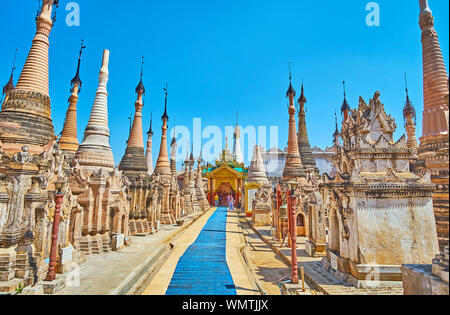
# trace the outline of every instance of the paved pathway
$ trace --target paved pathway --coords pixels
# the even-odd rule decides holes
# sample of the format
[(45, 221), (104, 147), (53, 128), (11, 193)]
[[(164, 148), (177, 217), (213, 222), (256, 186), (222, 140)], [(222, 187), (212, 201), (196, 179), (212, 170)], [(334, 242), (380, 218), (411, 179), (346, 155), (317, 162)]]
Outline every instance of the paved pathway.
[[(322, 258), (310, 257), (306, 252), (305, 247), (306, 237), (298, 237), (297, 240), (298, 249), (297, 253), (299, 262), (299, 267), (303, 266), (305, 272), (306, 280), (312, 284), (312, 286), (326, 294), (333, 295), (403, 295), (403, 287), (398, 287), (387, 288), (359, 289), (355, 288), (344, 282), (340, 281), (322, 268), (320, 262)], [(285, 261), (289, 261), (290, 265), (291, 253), (291, 249), (284, 246), (280, 247), (280, 242), (275, 241), (271, 235), (270, 227), (255, 227), (255, 228), (266, 242), (270, 243), (273, 247), (277, 249), (279, 255), (283, 257)]]
[[(67, 287), (56, 293), (60, 295), (111, 295), (124, 294), (127, 290), (141, 274), (150, 268), (154, 268), (153, 263), (161, 253), (167, 251), (168, 247), (167, 242), (177, 233), (188, 227), (186, 225), (190, 224), (193, 220), (195, 216), (187, 217), (184, 227), (163, 225), (158, 233), (144, 237), (136, 236), (132, 236), (132, 245), (116, 252), (105, 254), (87, 256), (87, 260), (81, 265), (78, 273), (79, 277), (72, 278), (72, 284), (66, 284)], [(58, 275), (59, 278), (67, 275)], [(201, 216), (198, 220), (202, 220)]]
[(227, 208), (219, 208), (210, 218), (204, 227), (197, 239), (186, 251), (180, 259), (178, 263), (167, 291), (165, 295), (204, 295), (208, 294), (217, 295), (236, 295), (237, 292), (226, 261), (226, 232)]
[(199, 219), (174, 242), (175, 247), (173, 252), (142, 294), (147, 295), (228, 295), (259, 294), (252, 286), (238, 249), (243, 245), (243, 237), (239, 225), (239, 217), (237, 213), (227, 212), (227, 208), (218, 208)]

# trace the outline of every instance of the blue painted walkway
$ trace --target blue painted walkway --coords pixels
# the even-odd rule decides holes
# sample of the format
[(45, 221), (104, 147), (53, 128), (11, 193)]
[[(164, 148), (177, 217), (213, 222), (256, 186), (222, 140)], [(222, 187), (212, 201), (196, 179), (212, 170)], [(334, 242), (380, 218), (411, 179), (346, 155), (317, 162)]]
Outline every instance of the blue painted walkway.
[(168, 288), (165, 295), (237, 295), (236, 289), (226, 261), (226, 232), (227, 212), (227, 208), (218, 208), (215, 213), (211, 216), (199, 235), (197, 239), (186, 251), (179, 261)]

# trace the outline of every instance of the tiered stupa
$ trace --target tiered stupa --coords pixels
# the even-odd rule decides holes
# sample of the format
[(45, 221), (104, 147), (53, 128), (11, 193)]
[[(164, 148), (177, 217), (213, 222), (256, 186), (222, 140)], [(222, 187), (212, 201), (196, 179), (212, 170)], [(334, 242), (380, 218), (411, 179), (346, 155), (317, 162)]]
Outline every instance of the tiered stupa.
[(263, 160), (261, 154), (259, 145), (255, 145), (254, 150), (253, 156), (249, 170), (247, 180), (247, 182), (252, 183), (268, 184), (268, 180)]
[(289, 80), (290, 78), (290, 84), (286, 96), (289, 100), (288, 110), (289, 114), (289, 134), (286, 161), (283, 173), (283, 180), (294, 180), (300, 177), (306, 177), (302, 162), (300, 157), (297, 134), (295, 117), (296, 109), (295, 110), (294, 100), (296, 93), (292, 85), (292, 77), (290, 72)]
[(124, 245), (124, 241), (128, 236), (129, 202), (126, 191), (128, 183), (121, 172), (115, 167), (113, 156), (109, 141), (110, 136), (108, 122), (108, 115), (107, 86), (109, 75), (108, 67), (109, 63), (109, 50), (104, 50), (102, 64), (99, 77), (99, 82), (91, 113), (90, 119), (85, 130), (85, 136), (73, 159), (74, 168), (70, 180), (71, 189), (78, 198), (78, 202), (83, 209), (81, 217), (77, 217), (75, 225), (81, 224), (82, 226), (77, 237), (77, 244), (84, 253), (89, 254), (93, 253), (97, 254), (119, 249)]
[(135, 90), (137, 97), (135, 104), (135, 114), (125, 153), (120, 163), (119, 168), (124, 174), (130, 182), (128, 189), (128, 194), (130, 197), (130, 216), (129, 223), (131, 235), (144, 235), (153, 232), (147, 219), (151, 217), (147, 210), (147, 198), (150, 193), (151, 185), (151, 179), (148, 173), (148, 168), (147, 161), (144, 154), (144, 147), (142, 121), (143, 96), (145, 95), (145, 88), (143, 82), (143, 66), (144, 62), (142, 62), (141, 74), (139, 82)]
[[(125, 153), (120, 164), (120, 170), (127, 172), (136, 172), (138, 173), (143, 172), (147, 173), (148, 169), (147, 161), (145, 157), (143, 136), (142, 119), (143, 97), (145, 94), (145, 88), (143, 82), (143, 68), (141, 71), (141, 78), (135, 90), (137, 97), (135, 104), (135, 114)], [(127, 174), (128, 176), (132, 174)]]
[(423, 63), (423, 85), (424, 103), (422, 135), (418, 152), (419, 160), (415, 168), (416, 172), (423, 174), (430, 170), (432, 177), (432, 181), (438, 186), (433, 198), (434, 209), (436, 218), (438, 235), (441, 246), (448, 244), (449, 236), (449, 111), (448, 104), (445, 103), (445, 98), (449, 93), (447, 72), (441, 50), (437, 33), (434, 27), (434, 18), (426, 0), (419, 0), (420, 6), (420, 19), (419, 23), (422, 31)]
[(48, 65), (49, 41), (49, 36), (53, 26), (52, 11), (54, 5), (58, 5), (58, 1), (52, 0), (43, 0), (40, 12), (36, 19), (36, 33), (31, 48), (15, 89), (9, 92), (0, 112), (0, 141), (4, 152), (18, 153), (22, 151), (22, 147), (27, 146), (28, 150), (31, 154), (43, 152), (55, 139), (54, 129), (51, 117), (51, 112), (49, 92), (49, 69)]
[(429, 174), (420, 177), (410, 172), (410, 161), (413, 155), (407, 144), (404, 134), (398, 141), (394, 141), (394, 133), (397, 127), (393, 118), (385, 112), (385, 108), (380, 99), (380, 93), (376, 92), (368, 106), (361, 97), (357, 109), (344, 108), (348, 113), (347, 119), (343, 121), (341, 133), (342, 146), (336, 138), (333, 161), (337, 167), (337, 175), (332, 178), (325, 174), (319, 187), (323, 202), (322, 211), (331, 211), (328, 215), (329, 225), (327, 258), (323, 259), (323, 266), (339, 279), (357, 287), (367, 285), (374, 286), (401, 286), (402, 275), (401, 264), (414, 264), (429, 263), (439, 251), (431, 197), (435, 187), (431, 182)]
[(81, 91), (82, 83), (80, 76), (80, 68), (81, 62), (82, 52), (85, 47), (82, 40), (80, 51), (79, 53), (78, 64), (77, 69), (75, 77), (71, 80), (71, 94), (68, 101), (69, 105), (66, 115), (64, 127), (61, 133), (61, 136), (58, 142), (62, 151), (70, 156), (74, 155), (78, 149), (79, 145), (77, 130), (77, 108), (78, 96)]
[(170, 162), (169, 161), (167, 145), (167, 137), (168, 123), (169, 117), (167, 113), (167, 100), (168, 92), (167, 87), (164, 89), (165, 93), (165, 110), (163, 116), (161, 117), (162, 121), (162, 126), (161, 131), (162, 129), (161, 141), (159, 154), (154, 172), (155, 175), (159, 175), (161, 178), (165, 178), (170, 180), (171, 174)]
[(75, 155), (75, 159), (81, 166), (104, 167), (110, 170), (113, 170), (115, 165), (112, 151), (109, 142), (110, 134), (108, 122), (108, 105), (107, 98), (108, 94), (107, 90), (107, 86), (109, 75), (108, 67), (109, 63), (109, 50), (104, 50), (102, 64), (99, 77), (99, 83), (91, 113), (91, 115), (84, 134), (84, 138)]
[(314, 159), (311, 148), (308, 136), (306, 121), (306, 114), (305, 105), (307, 102), (306, 98), (304, 94), (304, 88), (302, 83), (301, 94), (298, 100), (299, 107), (298, 120), (299, 118), (298, 137), (298, 145), (302, 164), (305, 170), (318, 172), (318, 170), (315, 159)]
[(163, 186), (162, 190), (161, 223), (166, 224), (175, 224), (175, 219), (170, 199), (171, 193), (172, 173), (171, 171), (168, 153), (167, 141), (167, 137), (168, 123), (169, 117), (167, 113), (167, 109), (168, 89), (166, 84), (166, 88), (164, 88), (165, 96), (165, 109), (164, 113), (161, 118), (162, 120), (162, 131), (160, 148), (159, 155), (156, 165), (154, 173), (158, 180)]

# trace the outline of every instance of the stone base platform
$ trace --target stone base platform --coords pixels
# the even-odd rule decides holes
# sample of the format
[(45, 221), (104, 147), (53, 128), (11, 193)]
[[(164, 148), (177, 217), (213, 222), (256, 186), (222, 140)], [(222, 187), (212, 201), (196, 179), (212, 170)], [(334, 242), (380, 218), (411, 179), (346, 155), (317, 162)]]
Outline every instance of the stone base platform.
[(305, 243), (305, 250), (309, 256), (314, 257), (325, 257), (326, 255), (326, 244), (316, 244), (313, 242), (309, 240), (306, 240)]
[(402, 269), (403, 273), (403, 279), (404, 295), (449, 295), (449, 284), (443, 281), (437, 277), (432, 274), (432, 265), (403, 265)]
[(321, 261), (321, 265), (324, 270), (339, 280), (359, 289), (385, 288), (400, 287), (402, 286), (402, 274), (400, 265), (358, 265), (333, 253), (329, 252)]

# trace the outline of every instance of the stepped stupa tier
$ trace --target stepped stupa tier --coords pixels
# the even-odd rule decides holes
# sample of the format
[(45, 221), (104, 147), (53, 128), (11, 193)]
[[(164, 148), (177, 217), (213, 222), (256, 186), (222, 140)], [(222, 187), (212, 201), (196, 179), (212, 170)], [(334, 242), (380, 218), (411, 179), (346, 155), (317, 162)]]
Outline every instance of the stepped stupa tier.
[(145, 156), (143, 136), (142, 119), (143, 97), (145, 94), (145, 88), (142, 80), (143, 72), (141, 69), (141, 79), (136, 89), (137, 99), (135, 103), (135, 114), (129, 138), (127, 144), (125, 155), (124, 155), (120, 164), (120, 170), (122, 170), (126, 173), (130, 171), (135, 172), (143, 172), (148, 173), (148, 168), (147, 161)]
[(104, 50), (103, 55), (103, 59), (99, 77), (99, 83), (91, 113), (90, 119), (85, 130), (84, 139), (75, 155), (75, 158), (81, 166), (104, 167), (113, 170), (115, 165), (112, 151), (109, 142), (110, 134), (108, 124), (108, 105), (107, 98), (108, 94), (107, 90), (107, 86), (109, 75), (108, 67), (109, 63), (109, 50)]
[(168, 122), (169, 118), (167, 112), (167, 87), (164, 89), (165, 93), (165, 110), (163, 116), (161, 117), (163, 125), (162, 126), (162, 132), (160, 150), (154, 173), (156, 175), (160, 175), (161, 178), (170, 179), (172, 174), (171, 173), (170, 163), (169, 161), (167, 143), (167, 138)]
[(420, 8), (420, 13), (419, 22), (422, 32), (423, 64), (423, 88), (424, 102), (422, 135), (418, 151), (418, 162), (415, 166), (415, 171), (421, 175), (431, 171), (433, 183), (437, 185), (437, 190), (433, 197), (434, 208), (440, 245), (448, 244), (449, 236), (449, 110), (448, 105), (445, 100), (449, 93), (447, 72), (441, 50), (437, 33), (434, 27), (434, 18), (426, 0), (419, 0)]
[(22, 147), (27, 146), (30, 153), (40, 153), (44, 151), (56, 137), (51, 117), (51, 109), (49, 93), (49, 69), (48, 64), (49, 42), (49, 36), (52, 29), (53, 23), (51, 15), (52, 13), (53, 5), (57, 5), (59, 1), (51, 0), (43, 0), (42, 7), (36, 21), (37, 30), (28, 56), (17, 84), (14, 90), (10, 91), (2, 106), (2, 110), (0, 113), (0, 140), (2, 144), (3, 151), (7, 153), (16, 153), (22, 151)]
[(71, 80), (71, 94), (68, 101), (69, 105), (67, 112), (63, 130), (60, 138), (58, 142), (62, 151), (70, 155), (74, 155), (78, 149), (79, 145), (78, 137), (77, 132), (77, 108), (78, 96), (81, 91), (82, 82), (80, 78), (80, 68), (81, 62), (82, 52), (85, 47), (82, 42), (79, 54), (77, 70), (75, 77)]
[(305, 105), (307, 102), (304, 92), (303, 83), (301, 89), (301, 94), (298, 100), (299, 108), (298, 119), (299, 117), (298, 139), (298, 143), (301, 160), (304, 168), (309, 171), (318, 171), (317, 165), (315, 160), (313, 156), (309, 140), (308, 135), (306, 123), (306, 114)]
[(289, 100), (288, 110), (289, 114), (289, 133), (287, 154), (286, 158), (286, 162), (283, 173), (283, 180), (291, 180), (306, 176), (300, 156), (298, 144), (295, 116), (296, 110), (294, 104), (294, 100), (296, 93), (292, 85), (291, 78), (290, 74), (290, 84), (286, 96)]
[(252, 161), (250, 166), (249, 169), (247, 180), (247, 182), (251, 183), (255, 183), (268, 184), (268, 179), (266, 174), (265, 169), (264, 163), (261, 154), (260, 147), (257, 145), (255, 145), (254, 150)]

